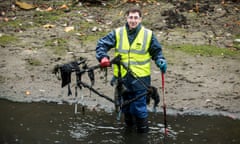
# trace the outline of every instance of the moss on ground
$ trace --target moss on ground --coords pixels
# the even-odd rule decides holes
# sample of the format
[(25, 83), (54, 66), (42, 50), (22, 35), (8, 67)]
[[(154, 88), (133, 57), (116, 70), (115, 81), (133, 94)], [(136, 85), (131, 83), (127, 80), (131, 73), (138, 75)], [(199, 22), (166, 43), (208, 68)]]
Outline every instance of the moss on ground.
[(42, 64), (42, 63), (39, 59), (35, 58), (30, 58), (28, 59), (27, 60), (28, 64), (32, 66), (41, 66)]
[(9, 35), (3, 35), (1, 36), (0, 37), (0, 45), (7, 45), (7, 44), (16, 42), (18, 40), (15, 36)]
[(67, 40), (62, 38), (55, 38), (53, 39), (47, 40), (45, 43), (45, 47), (46, 47), (53, 51), (54, 54), (61, 56), (65, 55), (68, 50), (68, 47)]
[(187, 53), (195, 55), (210, 56), (227, 56), (231, 57), (235, 56), (240, 55), (240, 52), (238, 51), (225, 48), (219, 48), (215, 46), (209, 45), (197, 45), (187, 44), (184, 44), (180, 45), (167, 45), (166, 47), (173, 49), (180, 50)]

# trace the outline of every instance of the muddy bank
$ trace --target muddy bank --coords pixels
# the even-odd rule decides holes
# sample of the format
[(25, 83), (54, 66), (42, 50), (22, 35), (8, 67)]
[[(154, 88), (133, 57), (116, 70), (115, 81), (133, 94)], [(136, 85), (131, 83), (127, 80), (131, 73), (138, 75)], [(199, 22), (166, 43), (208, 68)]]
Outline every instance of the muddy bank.
[[(67, 96), (68, 91), (66, 87), (61, 89), (61, 83), (52, 72), (53, 67), (57, 64), (67, 63), (77, 57), (86, 57), (88, 60), (88, 65), (92, 66), (98, 63), (95, 57), (95, 46), (97, 39), (111, 30), (111, 29), (124, 24), (124, 20), (123, 13), (128, 7), (135, 6), (143, 7), (144, 16), (143, 23), (147, 27), (153, 29), (159, 40), (163, 45), (164, 54), (168, 61), (168, 70), (166, 76), (166, 101), (169, 112), (182, 114), (186, 113), (203, 114), (203, 113), (227, 115), (233, 118), (239, 118), (240, 108), (240, 68), (239, 63), (240, 55), (230, 56), (223, 54), (215, 56), (211, 55), (191, 54), (185, 53), (176, 49), (169, 49), (170, 45), (180, 45), (184, 44), (203, 45), (210, 45), (219, 47), (222, 49), (231, 49), (238, 52), (237, 47), (234, 42), (239, 34), (239, 6), (229, 0), (226, 5), (213, 1), (208, 3), (204, 0), (200, 2), (200, 8), (206, 8), (207, 10), (200, 9), (197, 12), (193, 3), (165, 2), (153, 3), (123, 4), (115, 8), (110, 8), (103, 5), (99, 6), (93, 5), (78, 4), (69, 11), (63, 11), (55, 10), (48, 12), (35, 9), (26, 11), (16, 7), (16, 14), (8, 9), (4, 17), (8, 17), (9, 21), (5, 22), (1, 27), (1, 37), (6, 35), (16, 37), (17, 41), (0, 44), (0, 97), (2, 98), (20, 102), (37, 102), (42, 101), (62, 103), (64, 102), (71, 103), (76, 101), (74, 96), (75, 78), (73, 73), (71, 87), (73, 94), (72, 96)], [(77, 101), (91, 109), (103, 109), (110, 111), (115, 108), (113, 104), (91, 92), (87, 89), (78, 90)], [(112, 69), (108, 69), (107, 82), (104, 77), (104, 72), (97, 70), (95, 74), (95, 83), (94, 88), (107, 95), (113, 98), (113, 89), (110, 85), (111, 75)], [(152, 73), (152, 84), (158, 88), (161, 95), (161, 79), (159, 70), (153, 62)], [(46, 7), (39, 7), (44, 10), (55, 4), (55, 8), (65, 2), (57, 4), (52, 1), (39, 1), (39, 4), (46, 4)], [(66, 33), (66, 28), (75, 27), (72, 31)], [(90, 82), (86, 74), (83, 80), (90, 84)], [(158, 108), (161, 112), (161, 103)], [(152, 9), (156, 10), (152, 14)], [(9, 6), (8, 2), (5, 3)]]

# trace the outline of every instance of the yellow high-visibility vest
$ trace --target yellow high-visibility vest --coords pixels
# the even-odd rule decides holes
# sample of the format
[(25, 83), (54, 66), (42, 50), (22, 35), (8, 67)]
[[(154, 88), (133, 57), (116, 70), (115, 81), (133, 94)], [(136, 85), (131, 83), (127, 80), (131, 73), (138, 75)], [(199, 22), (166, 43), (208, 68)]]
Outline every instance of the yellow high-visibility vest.
[[(150, 44), (152, 35), (152, 31), (148, 29), (147, 29), (142, 26), (136, 37), (131, 45), (130, 44), (128, 40), (127, 31), (126, 26), (118, 28), (115, 30), (116, 34), (116, 41), (115, 56), (119, 55), (120, 53), (121, 57), (121, 62), (122, 62), (132, 71), (139, 77), (149, 76), (151, 73), (150, 66), (151, 68), (151, 62), (150, 64), (151, 57), (148, 51)], [(118, 77), (118, 68), (116, 64), (114, 64), (114, 76)], [(123, 77), (126, 75), (127, 71), (122, 66), (121, 68), (121, 76)]]

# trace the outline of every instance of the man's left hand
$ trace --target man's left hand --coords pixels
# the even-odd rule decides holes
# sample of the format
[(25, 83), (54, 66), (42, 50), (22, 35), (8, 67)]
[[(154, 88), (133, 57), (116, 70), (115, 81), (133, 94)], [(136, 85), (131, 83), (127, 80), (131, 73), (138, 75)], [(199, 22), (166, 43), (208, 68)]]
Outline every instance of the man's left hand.
[(159, 59), (156, 61), (156, 65), (160, 68), (161, 72), (165, 73), (167, 69), (167, 63), (165, 59)]

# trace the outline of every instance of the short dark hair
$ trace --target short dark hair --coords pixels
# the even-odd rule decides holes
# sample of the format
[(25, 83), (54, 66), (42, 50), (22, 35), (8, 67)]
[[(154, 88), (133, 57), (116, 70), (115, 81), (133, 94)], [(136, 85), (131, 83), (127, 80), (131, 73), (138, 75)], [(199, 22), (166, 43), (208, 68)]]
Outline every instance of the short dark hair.
[(130, 8), (127, 12), (126, 10), (126, 14), (128, 17), (129, 13), (137, 13), (135, 12), (139, 13), (139, 16), (142, 17), (142, 13), (140, 9), (136, 8)]

